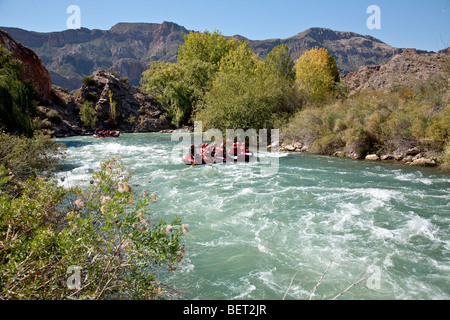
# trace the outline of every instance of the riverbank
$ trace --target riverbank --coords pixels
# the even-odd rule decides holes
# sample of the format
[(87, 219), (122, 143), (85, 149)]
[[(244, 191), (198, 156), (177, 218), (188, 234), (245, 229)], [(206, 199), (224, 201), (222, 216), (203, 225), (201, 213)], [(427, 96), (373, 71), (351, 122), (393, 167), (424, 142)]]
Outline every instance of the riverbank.
[[(439, 153), (435, 151), (426, 151), (416, 147), (398, 149), (394, 151), (378, 154), (374, 153), (361, 156), (353, 152), (348, 153), (342, 150), (338, 150), (327, 156), (329, 156), (354, 160), (377, 161), (387, 163), (393, 163), (425, 167), (440, 167), (440, 163), (438, 161)], [(280, 152), (292, 152), (301, 153), (316, 154), (318, 153), (308, 152), (309, 148), (300, 142), (296, 142), (292, 143), (288, 143), (280, 144), (279, 149)], [(269, 150), (274, 147), (268, 146)]]
[[(360, 156), (354, 152), (346, 152), (343, 150), (337, 150), (331, 154), (327, 154), (326, 156), (341, 158), (345, 158), (351, 160), (362, 160), (374, 162), (401, 164), (412, 166), (425, 167), (435, 167), (440, 170), (447, 172), (449, 169), (443, 169), (441, 164), (438, 160), (440, 155), (439, 152), (433, 151), (427, 151), (417, 147), (409, 147), (403, 146), (403, 148), (399, 148), (394, 151), (377, 154), (368, 154), (364, 157)], [(323, 155), (323, 154), (311, 152), (309, 147), (300, 142), (293, 142), (289, 143), (282, 143), (278, 145), (270, 145), (266, 148), (269, 150), (278, 146), (278, 151), (283, 152), (301, 153), (315, 155)], [(193, 127), (182, 127), (184, 128), (159, 130), (158, 132), (142, 132), (126, 131), (121, 133), (193, 133)], [(94, 132), (86, 131), (81, 134), (76, 134), (60, 136), (54, 136), (57, 138), (84, 137), (88, 137), (93, 135)]]

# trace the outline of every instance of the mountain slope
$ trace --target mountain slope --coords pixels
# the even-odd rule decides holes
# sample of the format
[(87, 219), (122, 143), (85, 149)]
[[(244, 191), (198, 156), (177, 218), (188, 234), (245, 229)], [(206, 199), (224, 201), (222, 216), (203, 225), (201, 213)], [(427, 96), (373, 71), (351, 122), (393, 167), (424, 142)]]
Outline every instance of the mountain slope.
[(316, 46), (326, 48), (336, 59), (340, 73), (345, 74), (356, 70), (360, 67), (366, 65), (383, 64), (390, 60), (393, 56), (401, 52), (402, 50), (388, 45), (381, 41), (370, 36), (366, 36), (351, 32), (344, 32), (321, 28), (311, 28), (292, 37), (285, 39), (276, 39), (260, 41), (250, 41), (250, 47), (263, 58), (271, 51), (274, 46), (285, 43), (288, 47), (291, 55), (294, 60), (298, 59), (304, 52)]
[[(15, 28), (0, 27), (10, 33), (12, 37), (34, 50), (41, 57), (50, 73), (54, 83), (72, 90), (80, 87), (82, 78), (101, 68), (107, 70), (114, 69), (123, 77), (128, 77), (133, 85), (138, 85), (142, 73), (152, 62), (157, 60), (175, 62), (177, 58), (178, 49), (184, 42), (184, 35), (190, 32), (185, 28), (169, 21), (161, 24), (143, 23), (120, 23), (105, 31), (101, 30), (90, 30), (85, 28), (48, 33), (38, 33)], [(312, 28), (286, 39), (252, 40), (239, 36), (233, 36), (241, 40), (248, 41), (252, 50), (263, 58), (276, 46), (280, 44), (286, 44), (293, 58), (298, 59), (302, 53), (315, 46), (324, 47), (335, 56), (340, 72), (347, 73), (354, 71), (365, 65), (383, 64), (402, 50), (390, 46), (375, 38), (350, 32), (342, 32), (321, 28)]]
[(371, 88), (375, 90), (389, 88), (395, 85), (403, 85), (412, 87), (418, 83), (426, 80), (431, 76), (445, 76), (448, 72), (448, 68), (450, 61), (450, 54), (448, 49), (437, 53), (420, 53), (414, 49), (405, 49), (402, 54), (397, 55), (385, 64), (373, 66), (365, 66), (354, 72), (345, 75), (341, 77), (342, 81), (347, 85), (350, 95), (364, 89)]
[(184, 41), (183, 36), (188, 33), (187, 29), (172, 23), (165, 22), (161, 24), (133, 23), (119, 23), (107, 31), (82, 28), (77, 30), (68, 30), (60, 32), (42, 33), (27, 31), (15, 28), (0, 27), (8, 32), (13, 38), (34, 50), (43, 60), (51, 75), (54, 84), (65, 87), (71, 90), (80, 88), (82, 77), (90, 75), (98, 69), (108, 70), (113, 69), (119, 72), (121, 76), (130, 78), (132, 84), (137, 85), (144, 70), (149, 66), (152, 61), (158, 60), (175, 62), (178, 48)]

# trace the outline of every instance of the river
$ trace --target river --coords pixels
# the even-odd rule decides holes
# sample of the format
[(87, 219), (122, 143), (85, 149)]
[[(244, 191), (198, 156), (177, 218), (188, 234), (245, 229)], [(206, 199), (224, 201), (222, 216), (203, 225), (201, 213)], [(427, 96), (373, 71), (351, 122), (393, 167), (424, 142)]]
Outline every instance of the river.
[[(69, 156), (64, 170), (57, 174), (63, 185), (87, 184), (93, 171), (99, 168), (98, 160), (120, 155), (127, 168), (136, 170), (132, 183), (138, 191), (143, 188), (149, 193), (156, 192), (159, 201), (151, 207), (152, 213), (169, 221), (180, 215), (183, 224), (189, 224), (189, 232), (183, 238), (187, 253), (181, 266), (167, 281), (181, 289), (183, 299), (217, 300), (242, 299), (305, 299), (324, 276), (311, 299), (331, 299), (351, 286), (339, 299), (450, 299), (450, 175), (431, 168), (419, 168), (396, 164), (377, 163), (295, 153), (260, 153), (261, 159), (276, 159), (278, 163), (277, 172), (273, 174), (262, 174), (264, 165), (258, 162), (227, 165), (185, 166), (179, 157), (174, 157), (171, 150), (179, 143), (171, 140), (171, 134), (155, 133), (137, 134), (124, 134), (116, 139), (95, 139), (91, 137), (73, 137), (56, 140), (67, 144)], [(358, 285), (350, 286), (362, 278)]]

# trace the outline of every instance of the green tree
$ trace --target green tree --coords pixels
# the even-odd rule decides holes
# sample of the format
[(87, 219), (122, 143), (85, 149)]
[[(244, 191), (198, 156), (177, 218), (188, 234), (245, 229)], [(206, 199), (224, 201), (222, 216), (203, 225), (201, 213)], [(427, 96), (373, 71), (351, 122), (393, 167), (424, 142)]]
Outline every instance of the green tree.
[[(35, 133), (32, 138), (27, 138), (23, 136), (19, 136), (0, 132), (0, 168), (3, 167), (10, 175), (8, 182), (3, 185), (0, 189), (0, 193), (5, 192), (16, 195), (20, 193), (20, 189), (17, 188), (17, 182), (35, 178), (44, 174), (49, 175), (56, 170), (61, 162), (65, 157), (65, 149), (63, 145), (54, 142), (51, 137), (40, 132)], [(0, 180), (7, 176), (0, 173)]]
[(236, 40), (229, 40), (216, 30), (212, 33), (206, 30), (205, 32), (191, 32), (184, 37), (185, 43), (179, 48), (178, 62), (184, 62), (198, 60), (216, 65), (217, 65), (224, 56), (227, 55), (230, 50), (234, 48), (236, 44)]
[(241, 75), (237, 73), (224, 73), (220, 72), (214, 82), (213, 87), (205, 96), (205, 100), (197, 106), (195, 119), (202, 121), (205, 129), (215, 128), (224, 131), (227, 129), (234, 129), (267, 128), (271, 127), (273, 117), (273, 113), (276, 103), (270, 87), (262, 78), (253, 75)]
[(28, 81), (22, 81), (19, 74), (22, 68), (21, 62), (13, 57), (6, 48), (0, 47), (0, 127), (4, 127), (9, 132), (23, 134), (29, 137), (33, 135), (33, 124), (31, 119), (36, 113), (36, 105), (34, 89), (34, 85)]
[(98, 120), (98, 116), (93, 103), (90, 101), (85, 101), (82, 105), (80, 109), (80, 119), (84, 125), (90, 129), (94, 128)]
[(247, 43), (241, 42), (222, 59), (219, 64), (219, 70), (213, 82), (211, 90), (206, 93), (204, 98), (197, 106), (195, 112), (195, 119), (203, 121), (204, 128), (216, 128), (221, 130), (232, 129), (268, 128), (272, 126), (273, 114), (277, 106), (277, 94), (279, 89), (276, 85), (276, 75), (266, 73), (262, 71), (264, 63), (258, 59), (258, 57), (252, 53)]
[(219, 71), (223, 73), (233, 73), (245, 75), (254, 74), (258, 67), (262, 65), (262, 62), (258, 58), (251, 50), (248, 46), (248, 42), (239, 42), (234, 49), (229, 51), (227, 55), (222, 58), (219, 64)]
[(267, 56), (262, 66), (259, 71), (261, 74), (260, 76), (265, 78), (269, 85), (273, 95), (276, 97), (276, 111), (280, 114), (276, 117), (280, 118), (284, 118), (299, 108), (298, 97), (298, 93), (294, 85), (295, 75), (294, 63), (289, 53), (287, 45), (280, 45), (273, 48), (271, 52)]
[(212, 86), (212, 82), (218, 70), (219, 63), (228, 52), (235, 47), (236, 40), (229, 41), (217, 31), (211, 32), (206, 31), (204, 32), (191, 32), (185, 36), (185, 43), (179, 48), (178, 63), (174, 63), (154, 62), (150, 68), (144, 72), (141, 81), (141, 85), (144, 91), (153, 94), (169, 114), (172, 120), (172, 124), (175, 126), (190, 124), (193, 108), (203, 98), (205, 94)]
[(161, 103), (164, 108), (169, 114), (172, 120), (173, 125), (179, 126), (189, 121), (192, 109), (192, 106), (195, 102), (195, 95), (193, 89), (185, 79), (186, 69), (183, 65), (163, 62), (154, 62), (150, 68), (144, 72), (141, 80), (141, 84), (144, 91), (153, 94), (157, 100)]
[(110, 107), (110, 122), (115, 125), (117, 124), (117, 112), (116, 110), (117, 102), (113, 101), (113, 94), (110, 89), (109, 91)]
[(338, 69), (334, 57), (328, 53), (327, 49), (315, 47), (302, 55), (295, 65), (296, 71), (296, 82), (299, 89), (310, 101), (317, 102), (324, 101), (332, 91), (335, 84), (340, 81)]
[(269, 72), (275, 73), (282, 78), (289, 81), (295, 81), (295, 76), (294, 63), (288, 49), (288, 46), (284, 44), (274, 47), (271, 52), (266, 56), (265, 64)]

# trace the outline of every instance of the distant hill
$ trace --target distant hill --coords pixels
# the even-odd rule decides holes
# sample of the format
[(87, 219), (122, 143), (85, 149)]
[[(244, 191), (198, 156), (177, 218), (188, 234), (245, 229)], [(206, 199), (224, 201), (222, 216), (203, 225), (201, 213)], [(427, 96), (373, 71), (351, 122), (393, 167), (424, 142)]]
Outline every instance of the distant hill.
[[(326, 48), (335, 57), (340, 73), (345, 74), (355, 71), (365, 65), (369, 65), (384, 64), (397, 54), (402, 52), (402, 49), (392, 47), (373, 37), (350, 32), (332, 31), (334, 30), (323, 28), (311, 28), (292, 37), (285, 39), (276, 39), (256, 41), (249, 40), (249, 45), (255, 53), (258, 53), (261, 57), (265, 57), (274, 47), (280, 44), (286, 44), (293, 59), (296, 60), (306, 51), (316, 46)], [(245, 38), (237, 36), (239, 40), (244, 40)]]
[(412, 87), (428, 79), (431, 75), (436, 76), (440, 75), (445, 76), (448, 74), (450, 66), (450, 52), (448, 48), (437, 53), (421, 53), (414, 49), (406, 49), (400, 54), (395, 56), (385, 64), (381, 65), (367, 66), (362, 67), (356, 71), (341, 77), (342, 81), (347, 85), (350, 95), (364, 89), (372, 89), (376, 90), (389, 88), (395, 85), (402, 85)]
[(43, 61), (50, 73), (53, 83), (71, 90), (80, 88), (82, 78), (90, 75), (98, 69), (110, 70), (114, 69), (123, 77), (129, 77), (131, 84), (138, 85), (142, 73), (153, 61), (158, 60), (175, 62), (179, 46), (184, 42), (183, 36), (188, 33), (186, 29), (173, 23), (165, 22), (161, 24), (135, 23), (119, 23), (107, 31), (82, 28), (75, 30), (67, 30), (59, 32), (41, 33), (14, 28), (0, 27), (7, 32), (16, 40), (35, 51)]
[[(54, 84), (73, 90), (80, 88), (82, 78), (91, 74), (99, 69), (119, 71), (120, 76), (129, 78), (132, 85), (138, 85), (143, 71), (149, 67), (152, 61), (161, 61), (176, 62), (178, 49), (184, 42), (184, 35), (190, 32), (185, 28), (169, 21), (161, 24), (147, 23), (118, 23), (109, 30), (92, 30), (84, 28), (59, 32), (41, 33), (14, 28), (0, 27), (8, 32), (16, 40), (35, 51), (40, 57), (49, 71)], [(402, 49), (392, 47), (375, 38), (350, 32), (343, 32), (320, 28), (312, 28), (286, 39), (252, 40), (239, 36), (234, 37), (248, 41), (252, 50), (263, 58), (276, 46), (280, 44), (287, 44), (293, 58), (297, 59), (307, 50), (315, 46), (324, 47), (335, 56), (341, 74), (352, 72), (366, 65), (378, 65), (386, 63), (395, 55), (402, 52)]]

